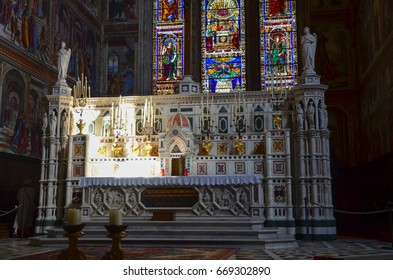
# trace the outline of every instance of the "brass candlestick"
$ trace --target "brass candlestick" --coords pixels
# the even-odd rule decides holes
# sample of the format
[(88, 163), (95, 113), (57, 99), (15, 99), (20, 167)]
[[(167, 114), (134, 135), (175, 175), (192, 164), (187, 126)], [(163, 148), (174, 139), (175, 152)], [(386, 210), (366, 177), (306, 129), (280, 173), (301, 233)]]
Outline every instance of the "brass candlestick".
[(79, 135), (83, 135), (83, 131), (86, 125), (86, 124), (81, 118), (77, 124), (77, 126), (79, 130)]
[(84, 233), (82, 231), (85, 225), (83, 224), (79, 224), (81, 225), (71, 225), (73, 226), (64, 225), (63, 228), (64, 229), (66, 233), (63, 235), (69, 239), (69, 247), (61, 252), (57, 257), (58, 260), (85, 260), (86, 258), (86, 254), (79, 249), (77, 247), (77, 242), (80, 237), (84, 236)]
[(126, 260), (127, 258), (125, 253), (122, 249), (121, 244), (121, 239), (122, 239), (128, 235), (125, 231), (127, 227), (127, 225), (106, 225), (105, 227), (109, 233), (108, 233), (107, 237), (111, 238), (112, 240), (112, 247), (110, 251), (106, 252), (106, 253), (102, 259), (105, 260)]

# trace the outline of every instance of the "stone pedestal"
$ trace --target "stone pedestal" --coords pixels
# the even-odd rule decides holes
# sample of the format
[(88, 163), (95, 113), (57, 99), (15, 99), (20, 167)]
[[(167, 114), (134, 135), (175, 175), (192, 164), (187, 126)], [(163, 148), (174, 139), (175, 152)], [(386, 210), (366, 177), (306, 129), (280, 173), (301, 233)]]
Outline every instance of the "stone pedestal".
[(52, 90), (52, 94), (55, 95), (62, 95), (71, 96), (72, 89), (69, 87), (65, 80), (58, 80)]
[(303, 73), (299, 78), (299, 85), (304, 84), (302, 85), (313, 84), (320, 84), (320, 76), (316, 74), (312, 74), (308, 73), (307, 74)]
[(175, 94), (195, 94), (200, 93), (200, 84), (196, 82), (193, 81), (191, 76), (189, 75), (185, 75), (183, 79), (176, 84), (175, 83), (174, 90)]

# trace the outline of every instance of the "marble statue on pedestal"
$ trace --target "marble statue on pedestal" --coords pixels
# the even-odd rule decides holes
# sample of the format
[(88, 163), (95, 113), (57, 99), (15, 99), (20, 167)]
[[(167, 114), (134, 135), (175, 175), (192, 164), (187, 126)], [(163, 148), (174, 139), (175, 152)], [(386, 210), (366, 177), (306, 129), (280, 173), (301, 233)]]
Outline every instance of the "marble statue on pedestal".
[(305, 27), (304, 32), (304, 34), (301, 39), (302, 50), (303, 70), (303, 75), (312, 74), (316, 74), (314, 69), (315, 67), (315, 56), (317, 41), (317, 36), (315, 33), (311, 34), (310, 32), (310, 28), (309, 27)]
[(64, 42), (62, 42), (61, 47), (58, 52), (58, 81), (65, 80), (67, 76), (68, 68), (69, 63), (71, 55), (71, 49), (66, 50), (66, 43)]

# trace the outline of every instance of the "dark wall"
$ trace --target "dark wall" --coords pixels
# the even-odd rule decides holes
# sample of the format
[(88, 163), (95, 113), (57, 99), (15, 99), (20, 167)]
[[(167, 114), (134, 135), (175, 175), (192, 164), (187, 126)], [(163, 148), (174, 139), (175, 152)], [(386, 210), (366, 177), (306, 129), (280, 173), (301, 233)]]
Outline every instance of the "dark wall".
[[(37, 192), (37, 198), (39, 191), (39, 185), (41, 162), (40, 160), (27, 157), (16, 156), (11, 154), (0, 152), (0, 210), (5, 211), (12, 210), (17, 202), (16, 199), (18, 188), (28, 178), (32, 179), (35, 188)], [(10, 223), (13, 221), (15, 214), (14, 213), (0, 217), (0, 223)]]
[[(388, 241), (391, 241), (391, 222), (388, 212), (380, 213), (376, 212), (386, 210), (389, 202), (393, 202), (393, 153), (389, 153), (377, 160), (368, 163), (358, 167), (344, 168), (339, 168), (335, 167), (335, 162), (332, 163), (333, 192), (334, 206), (335, 209), (346, 212), (342, 213), (336, 212), (337, 228), (338, 235), (358, 236)], [(393, 207), (393, 204), (389, 206)]]

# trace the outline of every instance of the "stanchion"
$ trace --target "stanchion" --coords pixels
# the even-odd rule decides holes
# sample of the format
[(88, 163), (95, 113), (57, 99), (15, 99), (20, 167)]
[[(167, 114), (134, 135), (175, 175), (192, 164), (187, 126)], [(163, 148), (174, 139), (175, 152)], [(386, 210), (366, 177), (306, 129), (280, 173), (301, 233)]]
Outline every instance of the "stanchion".
[(309, 226), (309, 222), (308, 203), (307, 197), (305, 197), (304, 200), (305, 206), (305, 210), (306, 224), (306, 228), (307, 240), (310, 240)]
[(390, 227), (391, 239), (391, 246), (393, 250), (393, 219), (392, 221), (393, 216), (392, 211), (392, 207), (387, 208), (389, 209), (389, 223)]

